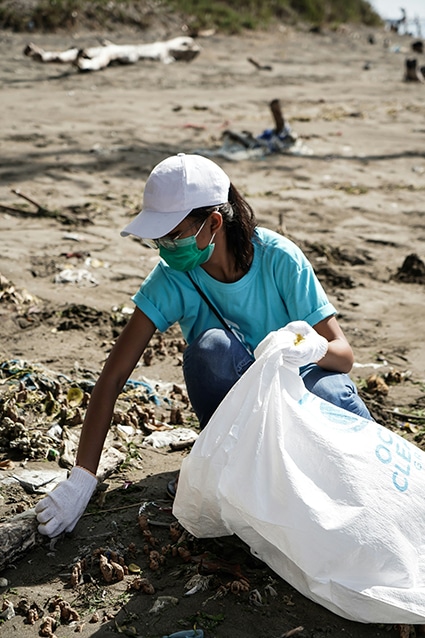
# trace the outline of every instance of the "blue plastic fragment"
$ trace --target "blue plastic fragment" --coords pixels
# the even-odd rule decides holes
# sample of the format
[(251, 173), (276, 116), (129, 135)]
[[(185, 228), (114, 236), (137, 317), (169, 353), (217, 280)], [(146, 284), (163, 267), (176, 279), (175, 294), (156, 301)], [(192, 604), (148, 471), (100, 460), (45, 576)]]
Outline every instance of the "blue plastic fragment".
[(148, 399), (157, 405), (161, 404), (159, 397), (155, 394), (154, 390), (151, 385), (145, 382), (131, 379), (126, 382), (125, 387), (134, 389), (140, 387), (145, 388), (148, 394)]

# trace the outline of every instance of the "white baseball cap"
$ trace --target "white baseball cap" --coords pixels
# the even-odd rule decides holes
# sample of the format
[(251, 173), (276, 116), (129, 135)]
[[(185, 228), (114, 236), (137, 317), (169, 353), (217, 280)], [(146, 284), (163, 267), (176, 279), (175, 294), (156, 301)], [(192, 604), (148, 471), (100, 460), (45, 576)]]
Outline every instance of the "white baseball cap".
[(121, 236), (135, 235), (142, 238), (153, 239), (163, 237), (174, 228), (195, 208), (219, 205), (228, 201), (228, 193), (230, 185), (230, 179), (222, 169), (214, 162), (200, 155), (188, 155), (180, 153), (162, 161), (153, 169), (146, 182), (143, 198), (143, 206), (141, 212), (121, 232)]

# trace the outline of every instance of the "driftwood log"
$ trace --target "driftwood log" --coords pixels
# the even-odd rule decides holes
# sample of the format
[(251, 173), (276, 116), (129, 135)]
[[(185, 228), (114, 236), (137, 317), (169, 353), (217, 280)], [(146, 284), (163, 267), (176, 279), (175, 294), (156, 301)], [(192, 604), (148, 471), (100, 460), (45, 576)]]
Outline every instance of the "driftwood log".
[[(9, 520), (0, 524), (0, 571), (4, 569), (23, 556), (26, 552), (39, 545), (47, 538), (39, 534), (37, 530), (37, 521), (34, 508), (13, 517)], [(107, 448), (104, 452), (97, 475), (99, 482), (99, 486), (118, 466), (125, 458), (125, 454), (114, 448)]]
[(15, 516), (7, 522), (0, 524), (0, 570), (4, 569), (9, 564), (20, 557), (30, 549), (38, 544), (42, 540), (37, 531), (37, 521), (35, 515), (34, 509), (31, 509)]
[(80, 49), (76, 47), (61, 51), (47, 51), (33, 43), (29, 43), (24, 50), (24, 54), (39, 62), (50, 63), (71, 63), (81, 71), (94, 71), (103, 69), (113, 63), (132, 64), (140, 60), (148, 60), (159, 61), (167, 64), (176, 61), (192, 61), (200, 52), (201, 48), (192, 37), (182, 36), (166, 41), (159, 41), (148, 44), (124, 45), (117, 45), (110, 42), (106, 42), (99, 46)]

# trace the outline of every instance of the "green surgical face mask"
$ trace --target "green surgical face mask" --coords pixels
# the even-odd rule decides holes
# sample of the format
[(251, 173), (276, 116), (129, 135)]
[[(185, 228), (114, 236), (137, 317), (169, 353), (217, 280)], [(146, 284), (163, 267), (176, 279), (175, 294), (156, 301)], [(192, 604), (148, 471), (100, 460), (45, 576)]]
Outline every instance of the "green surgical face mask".
[(171, 250), (160, 245), (159, 250), (160, 255), (172, 269), (184, 272), (187, 272), (208, 261), (213, 253), (215, 246), (212, 242), (214, 238), (213, 235), (208, 246), (203, 249), (198, 248), (195, 235), (189, 237), (175, 240), (175, 249)]

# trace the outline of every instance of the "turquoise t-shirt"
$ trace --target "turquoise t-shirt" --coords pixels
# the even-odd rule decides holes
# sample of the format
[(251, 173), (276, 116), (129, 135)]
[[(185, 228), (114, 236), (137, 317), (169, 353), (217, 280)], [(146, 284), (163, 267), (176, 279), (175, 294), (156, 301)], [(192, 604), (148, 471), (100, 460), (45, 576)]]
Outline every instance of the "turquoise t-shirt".
[[(292, 320), (303, 320), (313, 326), (322, 320), (336, 313), (334, 306), (330, 303), (308, 260), (303, 253), (293, 242), (277, 233), (258, 226), (253, 237), (254, 253), (253, 261), (247, 274), (234, 283), (225, 283), (215, 280), (200, 266), (189, 273), (222, 316), (252, 352), (267, 334), (282, 327)], [(140, 310), (147, 315), (159, 331), (163, 332), (177, 321), (180, 325), (183, 334), (189, 345), (201, 332), (213, 327), (222, 327), (218, 319), (210, 309), (186, 274), (172, 269), (162, 259), (150, 273), (132, 299)]]

